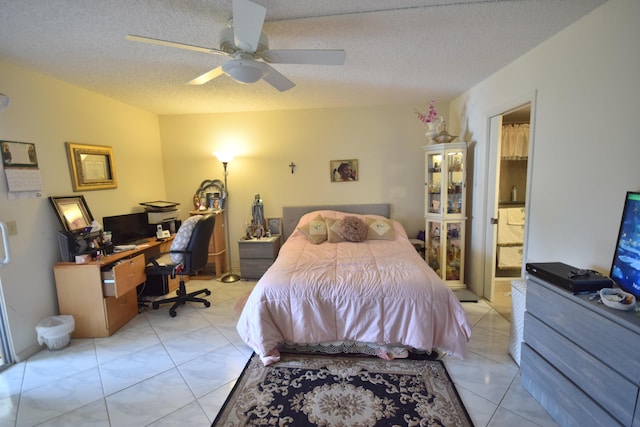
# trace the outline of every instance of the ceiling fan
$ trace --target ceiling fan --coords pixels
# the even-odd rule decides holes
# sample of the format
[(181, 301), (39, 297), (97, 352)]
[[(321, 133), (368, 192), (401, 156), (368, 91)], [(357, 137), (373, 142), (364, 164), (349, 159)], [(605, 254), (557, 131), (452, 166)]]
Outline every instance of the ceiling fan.
[(188, 82), (191, 85), (200, 85), (208, 82), (224, 74), (241, 83), (250, 84), (262, 79), (278, 90), (283, 92), (294, 87), (294, 83), (268, 64), (279, 64), (343, 65), (345, 61), (345, 50), (315, 49), (269, 49), (268, 38), (262, 31), (267, 8), (247, 0), (233, 0), (232, 13), (233, 13), (232, 26), (222, 29), (220, 49), (203, 47), (142, 36), (129, 34), (124, 38), (128, 40), (177, 48), (212, 54), (230, 56), (232, 59)]

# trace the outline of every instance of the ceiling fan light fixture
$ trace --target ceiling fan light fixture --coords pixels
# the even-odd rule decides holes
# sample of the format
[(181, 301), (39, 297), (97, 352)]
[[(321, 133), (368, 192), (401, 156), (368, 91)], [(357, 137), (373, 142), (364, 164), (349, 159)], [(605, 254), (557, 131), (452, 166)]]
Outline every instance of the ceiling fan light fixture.
[(261, 63), (253, 60), (239, 59), (234, 59), (223, 64), (222, 67), (223, 72), (238, 82), (247, 84), (254, 83), (263, 78), (266, 74), (266, 70)]

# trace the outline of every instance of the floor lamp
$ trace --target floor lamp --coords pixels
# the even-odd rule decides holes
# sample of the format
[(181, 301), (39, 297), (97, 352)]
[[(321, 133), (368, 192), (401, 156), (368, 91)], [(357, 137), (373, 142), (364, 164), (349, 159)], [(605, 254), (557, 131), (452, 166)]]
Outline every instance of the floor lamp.
[(223, 276), (220, 280), (225, 283), (232, 283), (242, 279), (238, 274), (233, 274), (232, 269), (231, 254), (230, 235), (229, 231), (228, 202), (229, 195), (227, 181), (228, 172), (227, 167), (228, 163), (232, 160), (233, 156), (232, 154), (221, 152), (215, 152), (214, 154), (223, 165), (224, 171), (224, 183), (227, 199), (225, 202), (227, 206), (224, 210), (225, 220), (225, 229), (227, 245), (227, 265), (228, 269), (227, 274)]

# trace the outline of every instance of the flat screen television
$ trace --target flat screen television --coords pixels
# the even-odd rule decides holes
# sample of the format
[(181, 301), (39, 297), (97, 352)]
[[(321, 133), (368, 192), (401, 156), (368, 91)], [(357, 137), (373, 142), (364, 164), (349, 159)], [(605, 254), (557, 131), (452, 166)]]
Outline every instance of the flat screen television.
[(146, 211), (140, 213), (136, 213), (113, 216), (103, 217), (103, 227), (104, 231), (110, 231), (112, 235), (111, 241), (115, 245), (133, 244), (152, 236), (149, 230)]
[(614, 255), (610, 274), (610, 278), (623, 290), (632, 294), (637, 298), (640, 298), (640, 192), (627, 192), (626, 196)]

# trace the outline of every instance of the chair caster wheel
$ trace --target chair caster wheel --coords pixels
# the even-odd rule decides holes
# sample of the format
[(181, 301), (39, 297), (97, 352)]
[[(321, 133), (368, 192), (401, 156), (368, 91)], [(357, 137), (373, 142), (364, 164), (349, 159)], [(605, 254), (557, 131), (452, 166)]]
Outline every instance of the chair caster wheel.
[(170, 311), (170, 316), (172, 317), (176, 317), (177, 313), (173, 311)]
[(210, 307), (211, 303), (210, 305), (210, 301), (209, 303), (208, 301), (204, 303), (205, 308), (206, 307)]
[(205, 295), (207, 295), (207, 296), (211, 295), (211, 291), (207, 290), (205, 291)]
[(159, 308), (159, 304), (157, 302), (153, 302), (152, 304), (152, 308), (157, 310)]

